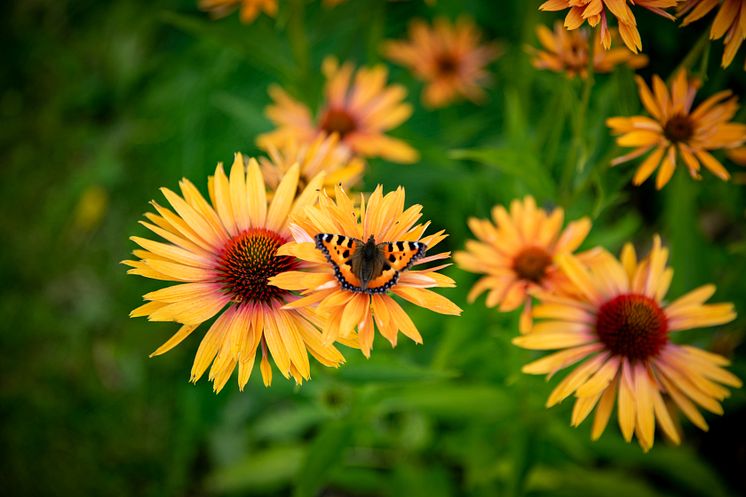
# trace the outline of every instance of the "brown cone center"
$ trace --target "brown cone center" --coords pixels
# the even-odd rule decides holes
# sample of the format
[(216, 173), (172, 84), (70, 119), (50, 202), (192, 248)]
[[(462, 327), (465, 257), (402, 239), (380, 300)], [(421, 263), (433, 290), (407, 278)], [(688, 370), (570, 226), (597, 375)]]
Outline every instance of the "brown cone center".
[(693, 136), (694, 128), (692, 121), (687, 115), (680, 114), (676, 114), (667, 121), (664, 127), (664, 135), (671, 143), (686, 142)]
[(320, 127), (329, 134), (337, 133), (341, 139), (358, 128), (355, 120), (348, 112), (343, 109), (337, 109), (331, 108), (324, 113), (320, 121)]
[(274, 300), (279, 300), (290, 292), (268, 284), (268, 279), (282, 272), (294, 269), (297, 265), (297, 261), (293, 257), (276, 255), (277, 249), (287, 241), (284, 237), (273, 231), (262, 228), (251, 228), (238, 234), (226, 243), (218, 263), (219, 282), (223, 285), (223, 290), (232, 295), (233, 302), (246, 303), (270, 303)]
[(530, 281), (536, 283), (540, 283), (546, 275), (546, 270), (552, 263), (552, 259), (545, 249), (537, 247), (529, 247), (520, 252), (514, 259), (513, 269), (521, 279)]
[(596, 323), (596, 331), (600, 340), (611, 353), (635, 360), (643, 360), (649, 357), (657, 355), (668, 341), (668, 324), (667, 319), (663, 311), (656, 301), (646, 296), (638, 294), (625, 294), (616, 297), (603, 304), (599, 310)]

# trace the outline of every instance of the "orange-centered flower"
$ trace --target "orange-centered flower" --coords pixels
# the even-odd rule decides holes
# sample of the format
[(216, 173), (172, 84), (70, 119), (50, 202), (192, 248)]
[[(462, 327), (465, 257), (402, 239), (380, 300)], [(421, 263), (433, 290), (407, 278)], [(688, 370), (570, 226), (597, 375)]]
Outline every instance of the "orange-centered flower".
[(410, 163), (418, 159), (417, 151), (402, 141), (386, 135), (387, 131), (396, 127), (408, 119), (412, 112), (412, 106), (404, 102), (406, 91), (401, 85), (386, 85), (387, 69), (382, 65), (355, 70), (350, 62), (340, 66), (334, 58), (327, 58), (323, 64), (323, 71), (327, 80), (325, 91), (325, 100), (317, 117), (313, 118), (309, 109), (276, 86), (271, 86), (269, 92), (275, 103), (266, 109), (267, 116), (277, 125), (277, 130), (261, 135), (258, 139), (259, 146), (266, 149), (273, 145), (278, 148), (289, 142), (310, 142), (320, 134), (338, 134), (341, 144), (357, 155), (364, 157), (382, 157), (393, 162)]
[[(543, 25), (536, 26), (537, 36), (544, 50), (529, 49), (533, 55), (532, 64), (539, 69), (545, 69), (566, 74), (571, 78), (578, 76), (586, 79), (589, 62), (589, 31), (583, 28), (572, 31), (566, 31), (558, 20), (554, 25), (553, 31)], [(625, 47), (606, 50), (602, 49), (600, 32), (596, 31), (594, 38), (593, 63), (594, 73), (610, 73), (617, 65), (624, 64), (631, 68), (636, 69), (648, 64), (647, 56), (635, 54)], [(616, 34), (612, 28), (612, 37)]]
[(619, 32), (626, 46), (636, 54), (642, 47), (640, 35), (637, 29), (635, 16), (630, 5), (643, 7), (657, 14), (672, 20), (676, 19), (664, 9), (676, 6), (678, 0), (547, 0), (538, 9), (546, 11), (559, 11), (569, 9), (564, 22), (565, 28), (572, 30), (579, 28), (586, 20), (590, 26), (594, 27), (601, 23), (600, 31), (603, 48), (610, 49), (612, 37), (608, 24), (608, 18), (610, 14), (617, 18)]
[(386, 56), (393, 61), (409, 67), (417, 77), (426, 82), (427, 86), (422, 95), (423, 102), (430, 107), (440, 107), (446, 105), (459, 97), (464, 97), (476, 102), (483, 100), (485, 95), (482, 86), (490, 79), (485, 67), (498, 56), (500, 51), (496, 44), (482, 44), (480, 31), (469, 18), (461, 18), (454, 24), (443, 18), (435, 19), (432, 28), (420, 20), (413, 21), (409, 28), (409, 39), (402, 41), (390, 41), (384, 44), (383, 50)]
[(422, 338), (414, 323), (392, 295), (442, 314), (459, 315), (461, 310), (449, 300), (428, 288), (455, 286), (453, 280), (437, 272), (448, 264), (416, 270), (412, 268), (432, 261), (447, 259), (451, 253), (426, 254), (447, 236), (443, 231), (423, 236), (429, 223), (417, 223), (421, 216), (421, 205), (414, 205), (405, 209), (405, 193), (402, 187), (385, 195), (379, 185), (367, 201), (361, 196), (359, 209), (341, 188), (337, 187), (333, 199), (322, 193), (318, 205), (307, 207), (303, 215), (295, 216), (291, 228), (295, 242), (282, 247), (277, 254), (297, 257), (307, 264), (306, 270), (288, 271), (270, 279), (270, 283), (283, 289), (303, 291), (303, 298), (286, 306), (292, 309), (317, 305), (317, 313), (327, 319), (323, 329), (327, 342), (352, 336), (356, 330), (361, 350), (368, 357), (373, 346), (374, 324), (388, 341), (395, 347), (399, 331), (419, 344)]
[(246, 168), (242, 155), (237, 153), (228, 177), (220, 163), (208, 183), (209, 204), (192, 183), (185, 179), (180, 182), (182, 196), (166, 188), (161, 189), (173, 210), (153, 202), (156, 213), (148, 213), (142, 224), (165, 241), (158, 241), (137, 237), (130, 238), (143, 249), (132, 252), (139, 260), (123, 261), (132, 268), (127, 272), (151, 278), (179, 283), (144, 295), (148, 302), (130, 313), (132, 317), (147, 316), (150, 321), (172, 321), (183, 324), (177, 333), (151, 355), (160, 355), (175, 347), (204, 322), (219, 315), (201, 340), (190, 377), (195, 383), (212, 363), (209, 374), (216, 392), (221, 390), (237, 366), (239, 388), (243, 389), (251, 374), (258, 349), (262, 352), (260, 368), (265, 385), (270, 385), (272, 376), (269, 355), (285, 378), (291, 376), (299, 383), (310, 377), (309, 352), (322, 364), (336, 367), (345, 360), (333, 346), (324, 343), (316, 326), (321, 321), (311, 309), (283, 309), (284, 305), (297, 299), (290, 292), (269, 284), (268, 279), (287, 270), (303, 268), (304, 263), (292, 257), (278, 255), (276, 250), (290, 239), (288, 215), (301, 212), (314, 202), (323, 181), (323, 174), (317, 175), (300, 194), (296, 195), (299, 173), (298, 165), (290, 168), (268, 203), (265, 183), (257, 161), (250, 159)]
[(241, 22), (248, 24), (253, 22), (262, 11), (272, 17), (276, 16), (278, 7), (277, 0), (199, 0), (199, 7), (217, 17), (222, 17), (231, 13), (235, 8), (240, 6), (240, 16)]
[(719, 5), (719, 10), (710, 29), (710, 40), (724, 38), (725, 49), (721, 61), (722, 67), (728, 67), (734, 58), (746, 36), (746, 0), (682, 0), (677, 10), (677, 16), (683, 17), (682, 27), (702, 18)]
[(524, 310), (521, 316), (520, 327), (522, 334), (530, 330), (531, 292), (537, 289), (551, 289), (561, 282), (562, 277), (558, 272), (554, 262), (556, 255), (563, 253), (572, 253), (580, 246), (591, 228), (591, 221), (587, 218), (570, 222), (563, 232), (564, 211), (558, 207), (550, 213), (537, 208), (533, 198), (528, 196), (522, 200), (515, 200), (511, 203), (509, 213), (502, 205), (495, 206), (492, 211), (493, 221), (473, 218), (468, 219), (468, 225), (479, 241), (473, 240), (466, 241), (466, 250), (458, 252), (453, 256), (459, 267), (467, 271), (486, 275), (477, 282), (468, 294), (468, 302), (473, 302), (481, 293), (488, 291), (486, 302), (487, 307), (499, 306), (500, 312), (510, 312), (523, 305)]
[(573, 256), (565, 254), (558, 257), (558, 265), (575, 287), (572, 295), (541, 292), (533, 315), (538, 320), (531, 333), (514, 339), (515, 344), (528, 349), (558, 351), (524, 366), (525, 373), (552, 375), (560, 370), (580, 363), (556, 387), (547, 401), (548, 408), (574, 394), (576, 398), (572, 415), (572, 425), (577, 426), (596, 408), (591, 438), (596, 439), (603, 433), (616, 401), (619, 425), (624, 438), (629, 442), (635, 434), (645, 452), (653, 446), (655, 422), (674, 443), (679, 443), (680, 437), (667, 400), (671, 400), (695, 425), (706, 431), (708, 425), (696, 406), (717, 414), (722, 414), (721, 401), (730, 395), (723, 385), (738, 388), (742, 382), (722, 367), (729, 363), (724, 357), (690, 346), (674, 344), (671, 340), (677, 331), (720, 325), (735, 319), (733, 304), (704, 304), (716, 292), (713, 285), (702, 286), (671, 302), (665, 299), (674, 271), (666, 266), (668, 251), (656, 236), (649, 256), (639, 261), (630, 243), (624, 247), (620, 261), (606, 251), (598, 252), (586, 265)]
[(352, 155), (348, 148), (339, 145), (339, 136), (335, 134), (331, 136), (320, 135), (308, 143), (287, 142), (279, 149), (272, 144), (268, 144), (268, 150), (269, 158), (259, 158), (259, 163), (268, 186), (272, 189), (276, 187), (287, 172), (294, 164), (298, 163), (300, 167), (300, 178), (298, 187), (301, 191), (320, 171), (325, 173), (323, 186), (333, 187), (340, 184), (344, 187), (355, 187), (360, 180), (365, 167), (365, 162), (360, 158)]
[(670, 180), (677, 164), (677, 156), (680, 155), (691, 176), (700, 180), (700, 163), (721, 179), (727, 180), (731, 177), (725, 167), (708, 151), (740, 147), (746, 140), (746, 124), (730, 122), (739, 108), (737, 100), (730, 90), (721, 91), (710, 97), (692, 110), (693, 103), (699, 84), (697, 80), (688, 81), (685, 71), (679, 71), (669, 89), (659, 77), (654, 75), (652, 92), (641, 77), (636, 77), (641, 101), (650, 116), (617, 117), (609, 118), (606, 122), (614, 134), (620, 135), (616, 141), (619, 146), (636, 148), (633, 152), (613, 159), (612, 166), (641, 156), (651, 152), (642, 163), (632, 180), (637, 186), (645, 181), (660, 166), (656, 180), (656, 186), (659, 190)]

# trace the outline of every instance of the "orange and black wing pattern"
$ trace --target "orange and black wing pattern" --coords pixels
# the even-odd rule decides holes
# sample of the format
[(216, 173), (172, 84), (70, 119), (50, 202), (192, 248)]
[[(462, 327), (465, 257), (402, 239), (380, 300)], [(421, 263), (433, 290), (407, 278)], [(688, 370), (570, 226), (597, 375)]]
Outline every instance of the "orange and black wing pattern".
[(420, 242), (404, 241), (397, 241), (395, 242), (384, 242), (377, 245), (379, 261), (380, 273), (376, 275), (367, 282), (365, 291), (368, 293), (384, 293), (397, 283), (401, 272), (407, 270), (414, 262), (425, 254), (427, 248), (426, 245)]
[(328, 234), (320, 233), (315, 236), (316, 248), (322, 251), (329, 263), (333, 266), (335, 276), (343, 288), (352, 291), (362, 291), (362, 283), (358, 277), (352, 272), (352, 258), (355, 253), (363, 243), (358, 239), (336, 234)]
[(410, 267), (415, 261), (423, 256), (427, 249), (426, 245), (420, 242), (407, 241), (387, 242), (380, 243), (375, 246), (375, 254), (371, 257), (366, 257), (363, 250), (364, 244), (361, 240), (334, 234), (318, 234), (315, 238), (317, 248), (321, 250), (334, 269), (335, 275), (343, 288), (350, 291), (372, 294), (379, 294), (384, 293), (397, 283), (400, 273)]

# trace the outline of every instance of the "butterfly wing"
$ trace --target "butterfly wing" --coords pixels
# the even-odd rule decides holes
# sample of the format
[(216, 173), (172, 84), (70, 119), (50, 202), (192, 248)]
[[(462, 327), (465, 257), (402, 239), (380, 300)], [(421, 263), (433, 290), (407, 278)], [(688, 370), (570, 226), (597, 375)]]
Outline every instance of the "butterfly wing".
[(352, 270), (352, 259), (355, 254), (363, 243), (359, 240), (351, 237), (335, 234), (319, 233), (315, 237), (316, 248), (322, 251), (329, 263), (333, 266), (334, 270), (335, 276), (343, 288), (352, 291), (363, 291), (362, 284), (360, 280)]
[[(362, 260), (361, 255), (361, 249), (365, 244), (360, 240), (342, 235), (321, 233), (315, 236), (316, 247), (323, 252), (327, 260), (333, 266), (336, 277), (345, 290), (372, 294), (377, 293), (384, 293), (397, 283), (400, 273), (410, 267), (414, 262), (425, 254), (427, 246), (421, 242), (403, 241), (381, 243), (376, 245), (377, 252), (374, 260)], [(366, 282), (361, 281), (360, 274), (368, 273), (362, 269), (372, 264), (376, 267), (370, 279)], [(360, 265), (367, 265), (361, 269)]]
[(415, 261), (423, 256), (427, 249), (426, 245), (420, 242), (404, 241), (399, 241), (395, 242), (385, 242), (377, 245), (380, 256), (383, 260), (381, 273), (370, 280), (367, 286), (368, 290), (372, 293), (383, 293), (397, 283), (401, 272), (408, 269)]

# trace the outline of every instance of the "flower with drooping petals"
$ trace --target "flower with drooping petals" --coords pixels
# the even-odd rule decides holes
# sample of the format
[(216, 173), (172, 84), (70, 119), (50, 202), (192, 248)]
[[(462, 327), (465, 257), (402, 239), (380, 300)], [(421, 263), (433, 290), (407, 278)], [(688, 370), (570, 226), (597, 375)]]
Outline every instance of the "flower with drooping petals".
[(262, 157), (258, 159), (259, 163), (268, 186), (273, 189), (277, 186), (290, 168), (297, 162), (300, 167), (300, 177), (298, 187), (300, 191), (320, 172), (325, 172), (323, 186), (333, 187), (340, 183), (344, 188), (357, 186), (365, 168), (365, 163), (362, 159), (351, 154), (350, 150), (339, 145), (339, 136), (335, 134), (331, 136), (319, 135), (309, 143), (287, 142), (279, 149), (272, 144), (268, 144), (268, 150), (269, 158)]
[[(360, 206), (356, 207), (343, 189), (337, 186), (334, 199), (322, 193), (318, 205), (307, 207), (304, 216), (295, 216), (291, 229), (295, 241), (283, 246), (278, 254), (297, 257), (308, 265), (307, 270), (288, 271), (270, 279), (271, 283), (283, 289), (302, 291), (303, 296), (300, 300), (287, 304), (288, 309), (317, 305), (317, 314), (326, 317), (326, 324), (322, 327), (327, 341), (350, 337), (356, 332), (360, 348), (367, 358), (373, 346), (374, 326), (395, 347), (399, 331), (417, 343), (422, 343), (422, 338), (414, 323), (393, 296), (442, 314), (459, 315), (462, 310), (447, 299), (428, 288), (456, 286), (453, 280), (437, 272), (449, 264), (421, 269), (406, 269), (391, 278), (388, 290), (382, 293), (370, 291), (347, 289), (335, 275), (336, 269), (314, 243), (316, 235), (325, 234), (339, 235), (362, 241), (373, 239), (375, 243), (392, 242), (425, 244), (429, 251), (447, 237), (442, 230), (430, 235), (423, 235), (430, 223), (417, 223), (421, 216), (421, 205), (414, 205), (405, 209), (405, 191), (401, 187), (384, 195), (382, 187), (378, 186), (366, 201), (361, 194)], [(413, 267), (433, 261), (447, 259), (451, 253), (445, 252), (418, 258)], [(355, 248), (351, 242), (349, 249)]]
[(350, 62), (341, 65), (332, 57), (325, 59), (322, 70), (327, 80), (325, 91), (325, 100), (317, 117), (313, 118), (308, 107), (294, 99), (278, 86), (271, 86), (269, 92), (275, 103), (266, 109), (267, 116), (277, 125), (277, 129), (259, 136), (258, 143), (261, 148), (266, 149), (273, 145), (278, 148), (289, 142), (310, 142), (320, 134), (338, 134), (342, 145), (360, 157), (380, 157), (394, 162), (405, 163), (415, 162), (419, 156), (417, 151), (404, 142), (384, 134), (406, 121), (412, 113), (412, 106), (404, 102), (406, 91), (401, 85), (386, 85), (387, 69), (382, 65), (355, 70)]
[(608, 16), (612, 15), (617, 18), (619, 32), (625, 45), (636, 54), (643, 48), (639, 32), (637, 29), (635, 15), (629, 5), (640, 6), (671, 20), (676, 19), (664, 9), (676, 6), (678, 0), (547, 0), (538, 9), (545, 11), (559, 11), (569, 9), (564, 22), (565, 28), (569, 30), (578, 29), (586, 20), (591, 27), (595, 27), (600, 23), (600, 33), (603, 47), (608, 50), (611, 46), (612, 37), (608, 22)]
[(474, 218), (468, 219), (468, 225), (478, 240), (467, 240), (465, 251), (455, 252), (454, 259), (459, 267), (467, 271), (485, 275), (470, 290), (467, 298), (470, 303), (487, 290), (486, 307), (499, 307), (500, 312), (509, 312), (523, 306), (520, 323), (520, 331), (525, 334), (531, 327), (531, 293), (538, 289), (551, 289), (561, 283), (554, 259), (558, 254), (574, 252), (582, 243), (590, 230), (592, 224), (587, 217), (569, 223), (563, 232), (564, 210), (556, 207), (551, 213), (537, 207), (533, 197), (528, 196), (521, 200), (513, 200), (508, 211), (500, 204), (492, 209), (493, 221)]
[(476, 25), (469, 18), (463, 17), (453, 24), (444, 18), (436, 19), (431, 27), (421, 20), (415, 20), (409, 26), (409, 40), (391, 41), (384, 44), (383, 51), (388, 58), (395, 62), (409, 67), (419, 79), (425, 81), (427, 85), (422, 95), (423, 102), (429, 107), (442, 107), (462, 96), (477, 103), (486, 98), (482, 86), (490, 79), (485, 67), (500, 55), (500, 50), (496, 44), (481, 44), (481, 34)]
[(241, 22), (248, 24), (252, 23), (259, 15), (262, 11), (272, 17), (276, 16), (278, 8), (277, 0), (199, 0), (199, 7), (217, 17), (222, 17), (229, 14), (236, 8), (240, 6), (240, 16)]
[[(710, 29), (710, 40), (724, 38), (725, 49), (721, 61), (722, 68), (728, 67), (734, 58), (746, 36), (746, 0), (684, 0), (677, 9), (677, 15), (683, 18), (682, 27), (700, 19), (719, 6), (719, 10)], [(746, 62), (743, 68), (746, 69)]]
[[(530, 49), (533, 56), (532, 62), (535, 68), (564, 73), (571, 78), (578, 76), (584, 79), (587, 75), (589, 62), (589, 30), (582, 28), (571, 31), (566, 31), (558, 20), (554, 25), (554, 31), (543, 25), (537, 26), (536, 34), (544, 50)], [(631, 68), (635, 69), (645, 66), (649, 60), (646, 56), (634, 53), (624, 47), (606, 50), (602, 50), (600, 31), (594, 34), (593, 69), (595, 73), (609, 73), (618, 65), (624, 64)], [(616, 31), (612, 29), (612, 38), (616, 37)]]
[(554, 389), (546, 403), (549, 408), (572, 395), (576, 396), (571, 423), (576, 427), (596, 408), (591, 437), (597, 440), (604, 431), (616, 401), (619, 425), (624, 438), (629, 442), (635, 434), (644, 451), (653, 447), (655, 422), (673, 442), (679, 443), (680, 436), (668, 401), (672, 401), (694, 424), (706, 431), (708, 427), (697, 406), (717, 414), (722, 414), (721, 401), (729, 396), (729, 391), (722, 385), (739, 388), (742, 381), (723, 368), (729, 362), (723, 357), (691, 346), (674, 344), (671, 339), (677, 331), (720, 325), (732, 321), (736, 315), (732, 304), (704, 304), (715, 292), (715, 285), (704, 285), (671, 302), (665, 299), (674, 271), (667, 266), (668, 251), (656, 235), (651, 253), (639, 261), (631, 244), (626, 245), (619, 260), (606, 251), (598, 252), (587, 265), (568, 253), (558, 256), (558, 265), (575, 287), (575, 297), (542, 292), (532, 315), (538, 320), (531, 333), (514, 339), (515, 344), (531, 350), (552, 350), (556, 352), (524, 366), (524, 373), (552, 375), (562, 369), (578, 364)]
[(292, 257), (277, 255), (277, 249), (290, 239), (288, 217), (305, 209), (315, 201), (323, 181), (323, 174), (317, 175), (300, 194), (296, 194), (300, 166), (291, 167), (268, 202), (264, 178), (256, 161), (252, 158), (245, 167), (242, 155), (237, 153), (228, 177), (220, 164), (208, 182), (209, 204), (191, 182), (184, 178), (180, 183), (181, 195), (163, 187), (162, 192), (174, 210), (152, 202), (157, 213), (147, 213), (143, 225), (166, 241), (156, 241), (139, 237), (130, 238), (143, 249), (132, 252), (139, 260), (123, 261), (132, 268), (127, 273), (179, 283), (144, 295), (147, 303), (131, 312), (131, 317), (147, 316), (150, 321), (172, 321), (182, 324), (181, 328), (151, 355), (160, 355), (175, 347), (203, 323), (218, 315), (200, 343), (191, 372), (191, 381), (196, 382), (212, 363), (209, 374), (216, 392), (220, 391), (237, 367), (239, 388), (243, 389), (250, 377), (258, 349), (262, 354), (260, 369), (265, 386), (271, 383), (270, 355), (284, 377), (292, 376), (298, 383), (311, 377), (308, 352), (324, 365), (337, 367), (345, 360), (337, 349), (325, 343), (316, 327), (320, 320), (311, 309), (283, 309), (284, 305), (296, 299), (291, 293), (268, 283), (269, 278), (284, 271), (303, 267), (304, 263)]
[(746, 143), (746, 124), (730, 122), (739, 108), (736, 98), (729, 89), (709, 97), (692, 111), (693, 102), (700, 82), (688, 79), (685, 71), (679, 71), (669, 89), (659, 76), (654, 75), (652, 92), (641, 77), (636, 78), (641, 101), (650, 116), (617, 117), (609, 118), (606, 122), (614, 134), (618, 135), (617, 144), (624, 147), (636, 147), (633, 152), (613, 159), (612, 166), (650, 153), (638, 169), (633, 179), (635, 185), (642, 184), (657, 168), (656, 188), (661, 189), (670, 179), (674, 172), (679, 154), (692, 178), (700, 179), (700, 163), (722, 180), (728, 180), (730, 175), (723, 165), (711, 154), (711, 150), (735, 148)]

